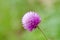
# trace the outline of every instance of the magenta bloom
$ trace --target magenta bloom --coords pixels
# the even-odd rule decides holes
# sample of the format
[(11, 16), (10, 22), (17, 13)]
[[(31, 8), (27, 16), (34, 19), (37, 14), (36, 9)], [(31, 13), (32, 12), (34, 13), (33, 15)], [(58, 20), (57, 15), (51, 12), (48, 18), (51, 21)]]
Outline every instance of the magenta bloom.
[(26, 29), (30, 31), (31, 31), (37, 27), (38, 27), (38, 25), (41, 21), (41, 19), (37, 13), (35, 12), (30, 12), (32, 11), (28, 12), (23, 16), (22, 21), (22, 22), (24, 29)]

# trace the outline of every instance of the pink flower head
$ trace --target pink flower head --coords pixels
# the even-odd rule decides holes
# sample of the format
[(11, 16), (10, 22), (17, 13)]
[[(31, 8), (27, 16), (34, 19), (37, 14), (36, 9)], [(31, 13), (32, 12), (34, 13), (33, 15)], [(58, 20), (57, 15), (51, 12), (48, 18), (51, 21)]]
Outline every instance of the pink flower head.
[(31, 31), (37, 27), (38, 27), (38, 25), (41, 21), (41, 19), (37, 13), (35, 12), (30, 12), (32, 11), (28, 12), (23, 16), (22, 21), (22, 22), (24, 29), (26, 29), (30, 31)]

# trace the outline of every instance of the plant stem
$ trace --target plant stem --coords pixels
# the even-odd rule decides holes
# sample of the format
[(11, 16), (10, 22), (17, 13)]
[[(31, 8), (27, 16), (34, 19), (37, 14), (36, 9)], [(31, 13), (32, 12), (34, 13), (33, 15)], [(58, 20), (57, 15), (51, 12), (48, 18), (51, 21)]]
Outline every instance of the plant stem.
[(38, 27), (39, 30), (41, 31), (43, 35), (46, 39), (47, 40), (48, 40), (47, 36), (45, 35), (42, 29)]

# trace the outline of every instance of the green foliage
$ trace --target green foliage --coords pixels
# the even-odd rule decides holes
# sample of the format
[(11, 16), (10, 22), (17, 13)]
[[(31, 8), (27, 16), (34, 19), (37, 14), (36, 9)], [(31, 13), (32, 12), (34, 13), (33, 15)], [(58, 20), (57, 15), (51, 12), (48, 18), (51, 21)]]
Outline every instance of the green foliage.
[(39, 31), (41, 30), (36, 29), (31, 32), (28, 31), (22, 28), (22, 25), (21, 21), (22, 17), (25, 13), (29, 11), (33, 11), (38, 12), (41, 17), (42, 20), (40, 24), (39, 23), (39, 27), (41, 27), (48, 38), (48, 39), (53, 40), (60, 40), (60, 1), (58, 0), (53, 0), (55, 1), (50, 0), (52, 1), (51, 6), (48, 2), (47, 0), (47, 4), (45, 4), (46, 2), (35, 0), (36, 1), (32, 0), (34, 1), (31, 0), (31, 2), (27, 0), (0, 0), (0, 40), (45, 40), (45, 38), (41, 32)]

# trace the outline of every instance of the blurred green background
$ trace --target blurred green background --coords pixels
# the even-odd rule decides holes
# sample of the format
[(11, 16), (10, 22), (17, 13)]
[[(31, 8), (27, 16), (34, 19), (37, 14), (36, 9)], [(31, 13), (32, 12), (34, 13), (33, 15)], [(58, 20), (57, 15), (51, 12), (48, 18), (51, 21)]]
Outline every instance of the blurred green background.
[(41, 31), (37, 29), (37, 28), (31, 32), (28, 31), (24, 29), (21, 22), (22, 18), (22, 17), (25, 13), (29, 11), (33, 11), (38, 12), (38, 13), (41, 17), (42, 21), (41, 22), (39, 25), (39, 27), (41, 27), (49, 40), (60, 40), (60, 0), (0, 0), (0, 40), (45, 40), (45, 38), (41, 32), (39, 32)]

